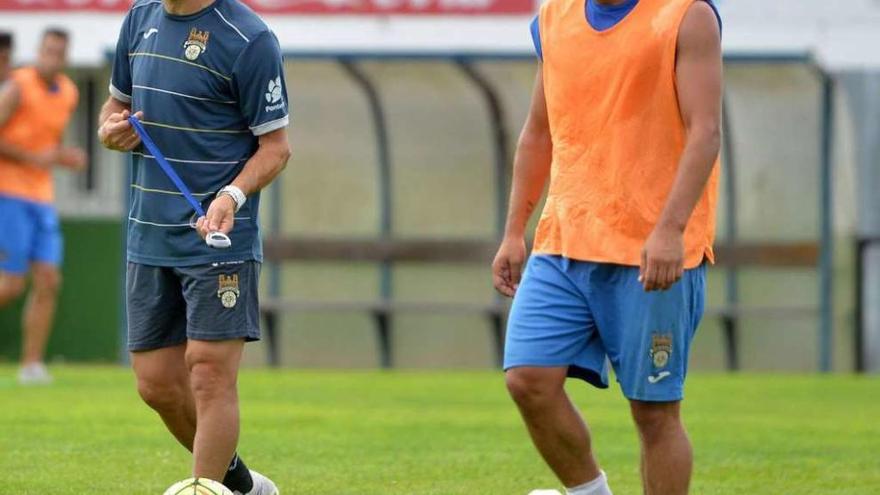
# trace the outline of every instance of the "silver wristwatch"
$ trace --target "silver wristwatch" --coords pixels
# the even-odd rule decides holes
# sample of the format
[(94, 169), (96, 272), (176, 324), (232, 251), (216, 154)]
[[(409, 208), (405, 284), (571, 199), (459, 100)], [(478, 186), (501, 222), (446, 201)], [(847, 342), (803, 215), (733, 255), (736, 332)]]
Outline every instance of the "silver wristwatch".
[(232, 185), (227, 185), (219, 190), (217, 194), (218, 197), (223, 194), (227, 194), (232, 198), (236, 205), (235, 210), (236, 213), (243, 207), (247, 200), (246, 196), (241, 189), (236, 186)]

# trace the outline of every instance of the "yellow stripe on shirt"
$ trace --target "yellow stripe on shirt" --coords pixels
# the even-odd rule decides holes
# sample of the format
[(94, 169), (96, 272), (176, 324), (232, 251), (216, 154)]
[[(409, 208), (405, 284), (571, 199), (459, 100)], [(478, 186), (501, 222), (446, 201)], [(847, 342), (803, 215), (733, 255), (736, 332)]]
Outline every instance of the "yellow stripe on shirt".
[(206, 129), (201, 129), (178, 126), (144, 120), (140, 121), (144, 125), (159, 127), (182, 131), (205, 133), (215, 133), (232, 134), (247, 133), (252, 132), (248, 129), (240, 130)]
[(179, 58), (147, 52), (129, 52), (129, 57), (141, 56), (144, 57), (153, 57), (185, 64), (205, 70), (226, 80), (231, 82), (232, 78), (206, 66), (185, 60)]

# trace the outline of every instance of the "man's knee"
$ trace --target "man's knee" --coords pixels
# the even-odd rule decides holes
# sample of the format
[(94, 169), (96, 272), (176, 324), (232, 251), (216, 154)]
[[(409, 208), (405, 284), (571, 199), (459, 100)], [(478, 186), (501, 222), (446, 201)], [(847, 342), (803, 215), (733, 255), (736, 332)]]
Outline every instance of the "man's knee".
[(186, 384), (162, 379), (157, 377), (139, 377), (137, 381), (138, 392), (143, 401), (153, 409), (160, 413), (173, 412), (185, 406), (186, 400)]
[(228, 392), (230, 384), (220, 364), (208, 362), (200, 362), (192, 366), (190, 379), (192, 391), (197, 401), (209, 401), (214, 400)]
[(662, 403), (654, 402), (631, 401), (631, 409), (633, 417), (640, 434), (644, 440), (649, 442), (655, 440), (681, 428), (680, 411), (680, 402), (666, 402)]
[(537, 409), (548, 403), (563, 391), (564, 376), (549, 369), (527, 368), (514, 368), (506, 371), (506, 383), (508, 391), (515, 402), (523, 409)]
[(236, 389), (236, 374), (225, 360), (224, 356), (209, 352), (187, 352), (187, 359), (190, 375), (190, 385), (194, 396), (198, 402), (217, 400), (224, 398)]
[(55, 297), (60, 289), (62, 280), (61, 273), (57, 267), (46, 265), (35, 265), (32, 271), (32, 281), (34, 293), (38, 296), (49, 297)]
[(0, 273), (0, 305), (4, 304), (21, 296), (26, 288), (26, 281), (23, 276), (6, 274)]

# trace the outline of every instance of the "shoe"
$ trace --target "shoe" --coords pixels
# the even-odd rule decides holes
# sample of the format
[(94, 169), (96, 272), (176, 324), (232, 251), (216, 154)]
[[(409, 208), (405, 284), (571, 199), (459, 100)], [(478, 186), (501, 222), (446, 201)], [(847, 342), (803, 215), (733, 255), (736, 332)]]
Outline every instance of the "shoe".
[(563, 495), (557, 490), (550, 489), (548, 490), (544, 489), (540, 489), (538, 490), (534, 490), (529, 493), (529, 495)]
[(253, 482), (253, 489), (246, 494), (236, 491), (233, 495), (279, 495), (279, 491), (274, 482), (256, 471), (250, 470)]
[(43, 363), (31, 363), (21, 367), (18, 374), (18, 380), (21, 385), (44, 385), (51, 384), (54, 380)]

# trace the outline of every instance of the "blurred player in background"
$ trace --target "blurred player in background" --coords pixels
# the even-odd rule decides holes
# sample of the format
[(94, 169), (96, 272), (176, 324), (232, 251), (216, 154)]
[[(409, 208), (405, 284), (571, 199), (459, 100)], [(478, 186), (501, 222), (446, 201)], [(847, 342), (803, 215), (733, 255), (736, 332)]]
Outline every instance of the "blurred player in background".
[[(236, 453), (239, 433), (237, 378), (244, 342), (259, 339), (258, 278), (262, 253), (258, 216), (259, 192), (282, 171), (290, 155), (286, 129), (289, 120), (280, 47), (275, 35), (256, 14), (237, 0), (136, 0), (123, 23), (113, 65), (110, 96), (101, 113), (99, 135), (107, 148), (133, 152), (132, 188), (127, 257), (128, 344), (141, 398), (158, 413), (177, 440), (193, 453), (193, 476), (221, 481), (236, 494), (278, 495), (274, 482), (248, 468)], [(195, 196), (206, 204), (206, 217), (193, 222), (193, 211), (153, 158), (139, 147), (140, 141), (127, 118), (134, 112)], [(229, 233), (233, 247), (223, 250), (208, 248), (202, 238), (210, 231)]]
[[(531, 109), (519, 142), (506, 234), (492, 268), (497, 290), (513, 298), (505, 352), (506, 382), (539, 451), (571, 495), (611, 495), (610, 487), (594, 456), (587, 427), (562, 387), (567, 377), (577, 377), (603, 389), (608, 386), (607, 358), (629, 403), (641, 439), (643, 488), (647, 495), (686, 495), (692, 470), (692, 448), (679, 415), (691, 341), (702, 314), (705, 294), (706, 261), (712, 261), (720, 132), (722, 65), (719, 18), (712, 4), (695, 0), (551, 0), (544, 4), (531, 30), (541, 62)], [(549, 177), (549, 193), (535, 237), (534, 253), (521, 276), (526, 254), (523, 231)]]
[[(0, 232), (0, 307), (7, 304), (25, 292), (27, 274), (31, 275), (31, 289), (23, 315), (23, 352), (19, 380), (25, 384), (50, 382), (51, 378), (43, 363), (45, 350), (52, 326), (61, 279), (62, 241), (57, 214), (53, 206), (54, 195), (52, 169), (58, 167), (79, 171), (87, 164), (83, 150), (61, 146), (64, 131), (77, 105), (78, 95), (75, 85), (63, 72), (67, 63), (68, 34), (60, 29), (49, 29), (43, 34), (35, 65), (14, 70), (0, 89)], [(0, 54), (0, 63), (9, 57)]]
[(13, 37), (11, 33), (5, 32), (0, 32), (0, 87), (7, 79), (12, 67), (11, 63), (12, 61)]

